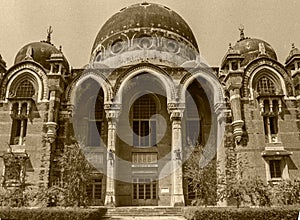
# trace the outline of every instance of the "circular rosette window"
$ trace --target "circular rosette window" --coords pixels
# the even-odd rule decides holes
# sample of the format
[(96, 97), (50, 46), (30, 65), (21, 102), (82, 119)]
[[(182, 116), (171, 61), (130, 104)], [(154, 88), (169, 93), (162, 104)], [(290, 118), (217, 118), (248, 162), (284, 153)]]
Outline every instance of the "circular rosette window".
[(174, 53), (178, 53), (180, 49), (179, 45), (175, 40), (167, 39), (165, 42), (165, 46), (168, 52)]
[(111, 51), (113, 54), (117, 54), (123, 51), (125, 47), (125, 42), (123, 40), (119, 39), (114, 42), (113, 43), (111, 46)]
[(149, 36), (141, 36), (138, 40), (138, 47), (141, 49), (150, 49), (152, 47), (153, 43), (153, 38)]

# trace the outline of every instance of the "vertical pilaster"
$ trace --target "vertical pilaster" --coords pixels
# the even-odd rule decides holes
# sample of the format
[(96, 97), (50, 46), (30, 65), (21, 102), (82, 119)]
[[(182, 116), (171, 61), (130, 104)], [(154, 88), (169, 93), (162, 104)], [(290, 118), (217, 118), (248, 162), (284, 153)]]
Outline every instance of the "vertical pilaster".
[(106, 111), (106, 115), (108, 122), (108, 130), (107, 151), (107, 181), (106, 186), (105, 205), (108, 206), (115, 206), (116, 204), (116, 189), (115, 191), (116, 185), (116, 159), (115, 155), (116, 149), (116, 130), (117, 122), (120, 110), (110, 105), (106, 105), (105, 107)]
[(242, 119), (241, 107), (241, 103), (240, 92), (241, 84), (237, 84), (235, 85), (233, 87), (233, 85), (229, 88), (230, 94), (230, 100), (232, 112), (233, 120), (232, 124), (233, 130), (233, 135), (237, 144), (240, 142), (243, 134), (243, 132), (242, 128), (244, 124), (244, 122)]

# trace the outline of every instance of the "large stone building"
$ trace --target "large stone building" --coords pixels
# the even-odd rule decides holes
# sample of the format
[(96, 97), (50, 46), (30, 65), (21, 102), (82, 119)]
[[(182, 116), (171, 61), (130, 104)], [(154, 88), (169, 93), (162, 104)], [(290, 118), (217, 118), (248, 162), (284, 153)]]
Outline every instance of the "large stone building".
[[(2, 153), (2, 161), (0, 167), (3, 171), (2, 186), (16, 187), (23, 184), (48, 187), (61, 181), (62, 173), (56, 162), (63, 152), (65, 145), (78, 141), (87, 153), (87, 158), (96, 168), (93, 184), (87, 189), (95, 204), (112, 204), (120, 206), (131, 205), (172, 205), (188, 204), (193, 196), (183, 177), (182, 163), (193, 153), (193, 146), (201, 145), (205, 147), (205, 159), (201, 165), (216, 157), (223, 172), (226, 166), (226, 156), (228, 149), (235, 150), (246, 157), (251, 167), (245, 171), (250, 175), (258, 175), (266, 181), (274, 181), (299, 177), (300, 137), (299, 105), (300, 95), (300, 52), (294, 45), (284, 64), (279, 62), (274, 49), (266, 42), (262, 40), (245, 37), (242, 28), (239, 38), (235, 44), (229, 47), (219, 67), (210, 67), (204, 63), (201, 57), (196, 40), (189, 26), (178, 14), (167, 7), (150, 3), (141, 3), (124, 8), (115, 14), (103, 25), (96, 38), (91, 52), (90, 63), (81, 69), (72, 69), (62, 51), (51, 43), (51, 29), (45, 41), (29, 43), (21, 48), (17, 54), (13, 66), (7, 68), (4, 59), (0, 58), (0, 149)], [(16, 159), (13, 164), (8, 162), (11, 155)]]

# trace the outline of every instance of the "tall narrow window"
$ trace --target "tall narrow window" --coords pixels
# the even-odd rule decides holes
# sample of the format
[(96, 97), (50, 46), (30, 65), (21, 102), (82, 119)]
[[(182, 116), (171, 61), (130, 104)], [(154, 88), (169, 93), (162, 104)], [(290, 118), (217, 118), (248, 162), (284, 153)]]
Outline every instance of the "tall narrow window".
[(103, 94), (103, 90), (101, 90), (98, 96), (95, 101), (93, 100), (91, 104), (90, 109), (88, 125), (88, 141), (87, 145), (90, 146), (100, 146), (103, 144), (104, 132), (104, 125), (105, 127), (104, 120), (105, 118)]
[(27, 119), (13, 119), (11, 134), (11, 138), (10, 143), (12, 145), (24, 145), (25, 141), (26, 134), (27, 130)]
[(270, 160), (269, 162), (270, 170), (270, 174), (271, 178), (281, 178), (282, 176), (281, 165), (281, 161), (279, 160)]
[(134, 133), (133, 136), (133, 145), (136, 146), (154, 146), (156, 143), (156, 119), (152, 117), (152, 116), (156, 114), (156, 106), (154, 101), (151, 95), (145, 95), (137, 99), (133, 105), (132, 113), (133, 115), (133, 122), (132, 124)]
[(190, 144), (194, 146), (201, 144), (202, 140), (201, 127), (201, 121), (199, 115), (198, 109), (192, 97), (190, 95), (187, 99), (186, 110), (186, 140), (187, 144)]
[(99, 201), (101, 200), (102, 196), (102, 178), (94, 178), (90, 184), (88, 186), (87, 184), (86, 191), (87, 195), (92, 205), (99, 205)]
[(266, 140), (266, 142), (270, 143), (272, 142), (276, 142), (278, 141), (277, 137), (278, 131), (278, 113), (279, 109), (278, 105), (278, 101), (274, 100), (264, 100), (264, 112), (263, 117), (264, 125), (264, 129)]
[(27, 131), (27, 125), (30, 107), (31, 103), (30, 99), (34, 96), (35, 92), (35, 90), (33, 84), (28, 80), (24, 80), (16, 87), (14, 100), (15, 102), (12, 106), (12, 113), (11, 115), (13, 120), (12, 122), (11, 133), (10, 144), (13, 145), (24, 145), (25, 143), (25, 139)]

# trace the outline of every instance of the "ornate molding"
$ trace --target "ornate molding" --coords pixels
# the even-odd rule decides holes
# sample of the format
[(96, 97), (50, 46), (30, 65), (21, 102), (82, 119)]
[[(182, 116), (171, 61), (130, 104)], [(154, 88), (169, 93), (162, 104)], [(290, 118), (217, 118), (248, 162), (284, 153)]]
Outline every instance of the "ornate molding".
[(46, 73), (44, 69), (34, 62), (30, 61), (26, 61), (14, 66), (7, 71), (7, 74), (3, 80), (1, 87), (1, 99), (5, 100), (5, 95), (7, 88), (7, 84), (11, 79), (13, 76), (22, 71), (30, 70), (37, 74), (40, 79), (42, 82), (42, 90), (43, 94), (41, 96), (41, 100), (47, 99), (48, 89), (48, 79)]
[(286, 85), (287, 93), (288, 96), (293, 96), (292, 81), (285, 69), (281, 64), (276, 61), (269, 58), (263, 57), (261, 57), (254, 60), (246, 67), (244, 76), (242, 94), (243, 97), (249, 97), (250, 93), (249, 88), (250, 88), (249, 84), (249, 80), (254, 71), (258, 68), (265, 65), (277, 71), (283, 78)]

